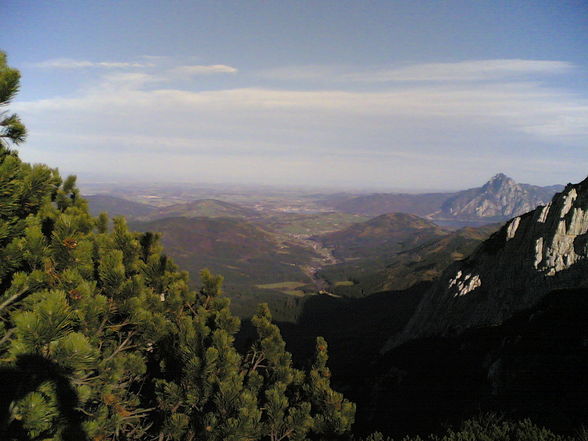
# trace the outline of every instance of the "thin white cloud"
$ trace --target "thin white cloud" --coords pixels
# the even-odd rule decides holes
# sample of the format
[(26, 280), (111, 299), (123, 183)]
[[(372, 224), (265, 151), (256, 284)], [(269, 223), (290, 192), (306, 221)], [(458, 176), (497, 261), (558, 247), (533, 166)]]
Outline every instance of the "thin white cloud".
[(107, 91), (118, 90), (124, 91), (141, 89), (149, 84), (160, 83), (164, 81), (160, 76), (141, 72), (112, 72), (102, 76), (97, 88), (102, 89)]
[(342, 82), (368, 83), (449, 82), (471, 82), (507, 80), (531, 76), (560, 74), (569, 72), (574, 69), (574, 65), (568, 62), (553, 60), (495, 59), (481, 60), (446, 63), (431, 63), (417, 64), (398, 67), (394, 66), (382, 68), (365, 66), (361, 68), (355, 68), (340, 66), (298, 66), (282, 67), (261, 71), (258, 76), (266, 79), (283, 80), (318, 80)]
[(345, 74), (341, 78), (345, 80), (364, 82), (444, 82), (467, 81), (491, 81), (509, 79), (522, 76), (566, 73), (573, 69), (573, 65), (569, 63), (560, 61), (527, 60), (519, 59), (495, 59), (491, 60), (467, 61), (452, 63), (431, 63), (365, 72)]
[(165, 55), (164, 56), (158, 55), (142, 55), (137, 57), (137, 58), (142, 59), (148, 61), (152, 63), (159, 63), (171, 60), (173, 57)]
[(169, 83), (181, 79), (188, 79), (194, 76), (222, 74), (234, 74), (238, 72), (237, 68), (225, 64), (203, 65), (176, 65), (170, 57), (150, 56), (142, 56), (143, 62), (117, 62), (103, 61), (99, 62), (83, 60), (65, 59), (56, 59), (40, 62), (32, 65), (39, 68), (68, 70), (85, 69), (102, 69), (115, 73), (100, 74), (99, 81), (102, 88), (118, 88), (126, 86), (133, 89), (139, 88), (149, 83)]
[(94, 61), (70, 59), (52, 59), (33, 64), (34, 67), (46, 69), (76, 70), (89, 69), (113, 71), (117, 73), (101, 75), (100, 80), (101, 87), (109, 89), (115, 88), (119, 89), (126, 84), (130, 88), (139, 88), (149, 83), (172, 83), (176, 80), (189, 79), (196, 76), (224, 74), (236, 74), (239, 70), (232, 66), (224, 64), (217, 64), (177, 65), (177, 61), (171, 57), (161, 56), (139, 56), (140, 62)]
[(138, 68), (152, 67), (154, 65), (150, 63), (122, 62), (104, 61), (95, 62), (97, 61), (80, 60), (61, 58), (63, 59), (52, 59), (37, 63), (34, 65), (35, 67), (53, 69), (77, 69), (94, 68), (115, 69)]
[(233, 74), (239, 72), (236, 68), (231, 66), (220, 64), (214, 65), (189, 65), (179, 66), (169, 70), (170, 73), (175, 74), (188, 76), (195, 75), (226, 74)]
[[(376, 92), (320, 91), (300, 91), (248, 88), (196, 92), (173, 89), (142, 90), (141, 86), (151, 77), (124, 74), (117, 83), (113, 79), (107, 84), (119, 86), (109, 88), (101, 87), (76, 98), (57, 98), (16, 104), (14, 108), (26, 118), (35, 119), (36, 115), (42, 115), (42, 124), (52, 126), (47, 115), (64, 120), (77, 120), (78, 130), (88, 134), (101, 125), (100, 133), (111, 133), (113, 128), (129, 134), (144, 133), (156, 127), (178, 136), (197, 137), (210, 132), (222, 139), (250, 135), (261, 141), (273, 135), (278, 141), (281, 135), (288, 137), (335, 140), (354, 130), (357, 134), (384, 133), (392, 140), (402, 134), (402, 142), (410, 141), (410, 132), (415, 140), (449, 139), (474, 128), (478, 131), (500, 128), (502, 132), (532, 135), (545, 142), (577, 143), (579, 137), (588, 136), (588, 102), (532, 83), (489, 84), (474, 86), (415, 87)], [(370, 145), (361, 147), (370, 150)]]
[(265, 79), (274, 80), (297, 80), (295, 81), (302, 80), (306, 81), (311, 80), (334, 80), (341, 76), (347, 69), (332, 66), (308, 65), (310, 66), (287, 66), (268, 69), (258, 72), (258, 76)]

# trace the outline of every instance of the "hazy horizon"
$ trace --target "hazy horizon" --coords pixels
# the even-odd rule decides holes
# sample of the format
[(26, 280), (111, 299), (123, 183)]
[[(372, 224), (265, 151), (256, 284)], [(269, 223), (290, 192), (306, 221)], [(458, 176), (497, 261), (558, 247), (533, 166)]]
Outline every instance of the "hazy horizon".
[[(431, 193), (451, 193), (481, 187), (489, 181), (493, 176), (489, 176), (472, 187), (448, 187), (422, 188), (379, 186), (347, 186), (341, 185), (337, 186), (304, 184), (274, 184), (231, 182), (181, 181), (166, 180), (162, 181), (130, 180), (111, 178), (96, 179), (83, 175), (76, 175), (78, 179), (78, 184), (84, 194), (110, 193), (108, 190), (142, 187), (156, 187), (160, 189), (180, 188), (185, 189), (209, 189), (213, 191), (234, 191), (239, 190), (244, 193), (263, 192), (269, 193), (274, 192), (296, 192), (304, 194), (320, 193), (327, 194), (345, 193), (362, 194), (385, 193), (420, 194)], [(565, 186), (568, 182), (547, 184), (546, 186)], [(537, 185), (529, 182), (521, 182), (514, 179), (519, 184)]]
[(28, 141), (18, 149), (25, 161), (47, 163), (84, 180), (254, 185), (423, 192), (456, 190), (480, 186), (499, 171), (522, 183), (550, 185), (581, 181), (586, 177), (588, 121), (588, 4), (582, 1), (408, 2), (391, 1), (249, 2), (65, 1), (58, 3), (8, 0), (2, 4), (5, 21), (0, 47), (7, 52), (9, 65), (22, 71), (21, 91), (10, 110), (18, 112), (30, 131)]

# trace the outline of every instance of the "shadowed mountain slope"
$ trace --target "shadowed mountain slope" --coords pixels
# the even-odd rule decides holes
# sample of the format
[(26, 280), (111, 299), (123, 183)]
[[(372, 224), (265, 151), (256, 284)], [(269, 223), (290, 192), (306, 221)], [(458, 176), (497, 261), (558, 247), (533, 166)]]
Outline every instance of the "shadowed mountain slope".
[(533, 307), (515, 314), (501, 325), (470, 329), (457, 336), (431, 337), (414, 340), (392, 350), (373, 363), (360, 378), (345, 377), (347, 382), (355, 382), (349, 395), (357, 401), (359, 410), (356, 429), (369, 431), (376, 427), (389, 434), (399, 436), (409, 432), (424, 434), (436, 431), (444, 424), (457, 422), (480, 412), (493, 411), (512, 418), (530, 418), (538, 424), (574, 435), (588, 420), (588, 378), (585, 373), (588, 362), (588, 289), (552, 291)]
[(368, 258), (353, 260), (323, 268), (319, 273), (331, 286), (335, 294), (352, 297), (356, 297), (375, 292), (406, 289), (418, 283), (435, 280), (454, 261), (463, 259), (474, 251), (477, 246), (499, 228), (500, 224), (493, 224), (479, 227), (468, 227), (452, 232), (447, 232), (442, 236), (434, 238), (416, 246), (399, 252), (393, 255), (378, 256), (373, 255)]
[(384, 279), (381, 290), (398, 290), (405, 289), (419, 282), (431, 281), (439, 277), (445, 268), (455, 261), (463, 259), (474, 251), (477, 246), (499, 228), (499, 225), (494, 224), (477, 228), (467, 227), (451, 233), (444, 237), (430, 241), (416, 247), (399, 253), (387, 267), (383, 273)]

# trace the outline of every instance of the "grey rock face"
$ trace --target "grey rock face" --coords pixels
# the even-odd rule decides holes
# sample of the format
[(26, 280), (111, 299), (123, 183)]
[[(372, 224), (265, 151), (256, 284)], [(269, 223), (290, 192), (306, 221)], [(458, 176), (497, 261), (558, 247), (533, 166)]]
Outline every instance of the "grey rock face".
[(459, 218), (463, 219), (488, 218), (505, 219), (525, 213), (540, 205), (547, 203), (555, 192), (551, 193), (544, 188), (519, 183), (501, 173), (491, 178), (484, 186), (460, 192), (447, 200), (442, 206), (440, 216)]
[(486, 241), (468, 258), (450, 266), (424, 296), (414, 315), (402, 333), (392, 338), (385, 347), (384, 351), (408, 340), (429, 335), (457, 332), (472, 327), (499, 324), (519, 310), (533, 306), (547, 293), (555, 289), (559, 289), (588, 286), (588, 178), (579, 184), (566, 186), (562, 192), (555, 195), (550, 203), (511, 220), (505, 226)]

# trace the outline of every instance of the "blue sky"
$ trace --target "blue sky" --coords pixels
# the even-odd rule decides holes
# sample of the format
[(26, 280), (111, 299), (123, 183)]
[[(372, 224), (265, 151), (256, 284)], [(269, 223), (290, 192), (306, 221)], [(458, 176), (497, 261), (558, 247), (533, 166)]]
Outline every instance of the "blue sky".
[(10, 65), (22, 70), (22, 91), (12, 107), (22, 116), (30, 131), (29, 140), (20, 150), (26, 160), (51, 164), (84, 180), (129, 180), (251, 183), (393, 189), (453, 189), (476, 186), (497, 172), (504, 172), (519, 181), (543, 185), (582, 180), (588, 173), (588, 4), (584, 1), (163, 1), (51, 1), (3, 0), (0, 47), (8, 53)]

